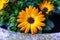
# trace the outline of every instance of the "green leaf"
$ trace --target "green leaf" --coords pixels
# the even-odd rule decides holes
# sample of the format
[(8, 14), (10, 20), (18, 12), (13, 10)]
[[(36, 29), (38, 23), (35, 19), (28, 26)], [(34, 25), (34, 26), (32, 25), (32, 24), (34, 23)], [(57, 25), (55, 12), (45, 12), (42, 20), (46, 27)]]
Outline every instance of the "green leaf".
[(37, 0), (35, 1), (39, 4), (44, 1), (42, 0)]
[(9, 2), (13, 2), (15, 0), (9, 0)]
[(10, 23), (10, 27), (14, 26), (15, 23), (11, 22), (13, 23)]
[(38, 33), (41, 34), (42, 34), (42, 31), (39, 30)]
[(46, 27), (45, 27), (42, 29), (48, 31), (53, 29), (51, 28), (54, 28), (54, 23), (52, 21), (48, 20), (47, 21)]
[(17, 6), (18, 6), (22, 7), (24, 2), (20, 1), (17, 2)]
[(17, 9), (15, 9), (15, 15), (18, 15), (19, 10)]
[(0, 22), (3, 23), (4, 22), (4, 18), (2, 17), (0, 17)]

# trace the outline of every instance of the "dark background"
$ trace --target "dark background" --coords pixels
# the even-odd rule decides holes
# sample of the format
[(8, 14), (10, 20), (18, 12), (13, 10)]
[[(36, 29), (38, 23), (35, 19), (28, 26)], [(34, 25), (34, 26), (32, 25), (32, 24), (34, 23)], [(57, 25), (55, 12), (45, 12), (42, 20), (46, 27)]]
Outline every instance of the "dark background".
[(60, 15), (58, 15), (55, 13), (51, 18), (55, 24), (55, 26), (51, 32), (60, 32)]
[(43, 31), (43, 33), (53, 33), (60, 32), (60, 15), (59, 15), (56, 13), (54, 13), (53, 16), (49, 16), (50, 20), (52, 20), (54, 22), (55, 26), (51, 31)]

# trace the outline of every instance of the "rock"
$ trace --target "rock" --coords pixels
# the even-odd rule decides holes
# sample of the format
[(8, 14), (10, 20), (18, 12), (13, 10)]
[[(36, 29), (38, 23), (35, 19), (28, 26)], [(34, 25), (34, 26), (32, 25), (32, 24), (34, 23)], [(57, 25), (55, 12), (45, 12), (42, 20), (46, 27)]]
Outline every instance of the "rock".
[(14, 32), (0, 28), (0, 40), (60, 40), (60, 33), (56, 33), (46, 34), (37, 34), (33, 35), (31, 34), (27, 34), (25, 35), (24, 33)]

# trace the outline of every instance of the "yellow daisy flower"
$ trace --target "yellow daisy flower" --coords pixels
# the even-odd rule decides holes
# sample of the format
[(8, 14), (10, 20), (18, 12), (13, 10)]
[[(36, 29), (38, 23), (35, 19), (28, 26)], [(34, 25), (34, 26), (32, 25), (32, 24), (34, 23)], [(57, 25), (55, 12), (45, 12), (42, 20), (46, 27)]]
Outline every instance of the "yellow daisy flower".
[(44, 0), (44, 2), (39, 5), (41, 10), (47, 13), (47, 15), (49, 11), (50, 13), (51, 9), (52, 11), (54, 7), (52, 3), (51, 5), (51, 2), (46, 0)]
[(24, 32), (26, 35), (29, 31), (30, 30), (32, 34), (33, 34), (37, 33), (37, 29), (42, 30), (42, 26), (46, 26), (45, 25), (42, 21), (45, 21), (46, 18), (44, 16), (41, 12), (38, 12), (38, 9), (34, 7), (33, 9), (32, 6), (29, 6), (29, 8), (26, 8), (25, 12), (23, 9), (21, 12), (20, 11), (18, 17), (17, 22), (21, 22), (20, 23), (18, 26), (19, 29), (20, 27), (20, 31), (24, 31)]
[(6, 8), (6, 6), (9, 1), (10, 0), (0, 0), (0, 10), (4, 8), (5, 6)]

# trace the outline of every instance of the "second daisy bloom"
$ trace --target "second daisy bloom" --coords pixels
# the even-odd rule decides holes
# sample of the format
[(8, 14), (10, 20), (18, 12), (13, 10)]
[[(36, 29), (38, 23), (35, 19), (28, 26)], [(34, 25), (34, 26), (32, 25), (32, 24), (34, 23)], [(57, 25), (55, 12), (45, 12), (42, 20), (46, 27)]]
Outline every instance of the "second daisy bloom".
[(44, 2), (39, 5), (41, 10), (45, 12), (47, 13), (45, 14), (47, 14), (54, 9), (54, 5), (50, 3), (52, 2), (45, 0), (44, 1)]
[(8, 2), (10, 1), (8, 0), (0, 0), (0, 10), (1, 10), (5, 7), (6, 7)]

